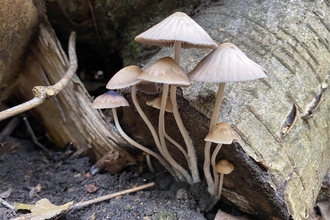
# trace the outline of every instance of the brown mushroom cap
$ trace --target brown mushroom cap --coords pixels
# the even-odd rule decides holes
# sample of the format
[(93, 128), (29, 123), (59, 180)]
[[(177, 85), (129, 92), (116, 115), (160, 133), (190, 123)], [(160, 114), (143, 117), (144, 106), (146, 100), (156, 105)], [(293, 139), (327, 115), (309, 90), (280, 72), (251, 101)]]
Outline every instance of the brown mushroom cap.
[[(160, 97), (162, 96), (158, 97), (152, 100), (146, 102), (147, 105), (150, 106), (154, 107), (155, 108), (160, 109), (161, 105), (161, 103), (162, 97)], [(167, 98), (166, 104), (165, 107), (165, 111), (173, 113), (171, 112), (173, 112), (173, 108), (171, 100)]]
[(157, 84), (153, 82), (149, 82), (147, 81), (141, 80), (139, 84), (137, 84), (137, 89), (141, 92), (149, 95), (156, 94), (158, 93), (158, 89), (159, 89)]
[(169, 47), (173, 46), (175, 41), (181, 41), (181, 48), (208, 48), (213, 49), (217, 48), (217, 45), (201, 26), (198, 24), (186, 14), (182, 12), (175, 12), (175, 13), (166, 18), (162, 21), (151, 28), (135, 37), (135, 41), (143, 44), (159, 46), (164, 46)]
[(267, 72), (264, 68), (247, 57), (238, 47), (231, 43), (222, 43), (218, 48), (214, 50), (208, 55), (201, 60), (197, 65), (188, 75), (190, 80), (202, 82), (214, 82), (218, 83), (225, 82), (233, 82), (254, 80), (259, 78), (263, 78), (267, 76), (266, 74)]
[(204, 140), (207, 141), (220, 144), (230, 144), (233, 142), (237, 142), (238, 140), (237, 134), (236, 133), (231, 127), (228, 123), (224, 122), (220, 122), (210, 130), (210, 131)]
[(139, 79), (152, 82), (168, 84), (182, 86), (188, 86), (190, 85), (190, 81), (186, 74), (183, 70), (172, 58), (168, 57), (163, 57), (152, 64), (140, 74)]
[(234, 169), (234, 165), (227, 160), (225, 159), (220, 160), (216, 165), (215, 168), (218, 173), (223, 174), (230, 174)]
[(113, 91), (108, 91), (108, 92), (101, 95), (96, 98), (95, 99), (92, 104), (92, 107), (96, 109), (117, 108), (118, 107), (125, 106), (129, 106), (129, 104), (127, 100), (124, 97)]
[(116, 89), (120, 89), (132, 86), (133, 85), (135, 85), (141, 81), (138, 77), (142, 72), (142, 69), (139, 67), (135, 65), (131, 65), (123, 68), (114, 75), (109, 81), (106, 86), (107, 89), (111, 89), (112, 90)]

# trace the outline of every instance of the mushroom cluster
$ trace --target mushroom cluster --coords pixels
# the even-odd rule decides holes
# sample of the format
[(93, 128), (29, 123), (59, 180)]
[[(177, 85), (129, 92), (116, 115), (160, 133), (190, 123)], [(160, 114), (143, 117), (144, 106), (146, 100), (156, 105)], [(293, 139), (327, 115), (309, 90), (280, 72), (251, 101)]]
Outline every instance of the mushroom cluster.
[[(238, 140), (237, 135), (226, 122), (217, 123), (226, 82), (233, 82), (251, 80), (266, 77), (266, 70), (251, 60), (236, 46), (230, 43), (224, 43), (218, 46), (202, 27), (187, 15), (181, 12), (176, 12), (151, 28), (135, 37), (135, 41), (146, 45), (174, 47), (174, 58), (164, 57), (158, 60), (143, 70), (139, 67), (134, 65), (125, 67), (113, 76), (107, 85), (107, 89), (114, 90), (131, 87), (131, 95), (134, 106), (148, 127), (151, 133), (158, 151), (157, 153), (131, 139), (120, 127), (115, 108), (121, 106), (128, 106), (128, 102), (117, 93), (111, 91), (96, 98), (93, 103), (94, 108), (112, 108), (115, 124), (120, 134), (131, 144), (156, 159), (178, 180), (193, 184), (201, 181), (196, 154), (194, 146), (180, 115), (177, 102), (177, 87), (185, 87), (190, 86), (190, 81), (219, 83), (219, 88), (209, 128), (209, 133), (205, 139), (204, 165), (203, 170), (208, 186), (208, 191), (216, 201), (220, 199), (224, 174), (229, 174), (233, 169), (233, 165), (229, 165), (231, 171), (226, 170), (222, 167), (231, 163), (221, 160), (216, 164), (216, 158), (223, 144), (230, 144)], [(154, 128), (137, 101), (136, 92), (137, 88), (148, 93), (158, 91), (157, 84), (162, 86), (161, 96), (152, 101), (148, 101), (147, 104), (159, 109), (158, 130)], [(212, 49), (213, 51), (201, 60), (193, 70), (187, 74), (180, 66), (180, 54), (181, 48), (193, 48)], [(172, 113), (184, 141), (184, 147), (167, 134), (164, 119), (165, 111)], [(181, 166), (172, 156), (167, 147), (169, 141), (180, 150), (187, 160), (188, 170)], [(211, 158), (211, 143), (217, 143)], [(150, 160), (147, 160), (151, 170)]]

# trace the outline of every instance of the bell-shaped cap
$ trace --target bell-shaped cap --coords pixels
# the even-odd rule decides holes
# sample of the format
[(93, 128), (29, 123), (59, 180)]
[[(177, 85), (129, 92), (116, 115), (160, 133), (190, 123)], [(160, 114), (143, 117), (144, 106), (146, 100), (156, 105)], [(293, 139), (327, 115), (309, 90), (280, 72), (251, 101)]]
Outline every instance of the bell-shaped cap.
[(223, 174), (230, 174), (234, 169), (234, 165), (227, 160), (225, 159), (220, 160), (216, 165), (215, 168), (218, 173)]
[(198, 24), (186, 14), (182, 12), (175, 12), (175, 13), (166, 18), (162, 21), (151, 28), (135, 37), (135, 41), (143, 44), (159, 46), (164, 46), (169, 47), (173, 46), (175, 41), (181, 41), (181, 48), (208, 48), (213, 49), (217, 48), (217, 45), (202, 27)]
[(190, 73), (188, 73), (190, 80), (202, 82), (219, 83), (246, 81), (253, 80), (266, 77), (267, 71), (262, 67), (247, 57), (238, 47), (231, 43), (222, 43), (218, 48), (214, 50), (208, 55), (202, 59)]
[[(150, 106), (154, 107), (155, 108), (160, 109), (161, 105), (162, 97), (160, 97), (162, 96), (158, 97), (152, 100), (146, 102), (147, 105)], [(168, 97), (166, 103), (165, 107), (165, 111), (168, 112), (172, 113), (173, 111), (173, 106), (171, 101)]]
[(184, 71), (172, 58), (168, 57), (163, 57), (152, 64), (146, 69), (142, 72), (138, 78), (142, 80), (158, 83), (162, 83), (167, 84), (181, 86), (188, 86), (190, 85), (190, 81), (187, 75)]
[(109, 81), (106, 86), (107, 89), (115, 90), (116, 89), (120, 89), (132, 86), (138, 84), (141, 80), (137, 77), (142, 73), (142, 69), (139, 67), (135, 65), (131, 65), (123, 68), (114, 75)]
[(207, 141), (220, 144), (230, 144), (233, 142), (237, 142), (238, 140), (237, 134), (236, 133), (231, 127), (228, 123), (224, 122), (220, 122), (210, 130), (210, 131), (204, 140)]
[(129, 106), (129, 104), (127, 100), (124, 97), (113, 91), (109, 91), (99, 96), (93, 101), (92, 106), (93, 108), (98, 109), (115, 108), (123, 106)]

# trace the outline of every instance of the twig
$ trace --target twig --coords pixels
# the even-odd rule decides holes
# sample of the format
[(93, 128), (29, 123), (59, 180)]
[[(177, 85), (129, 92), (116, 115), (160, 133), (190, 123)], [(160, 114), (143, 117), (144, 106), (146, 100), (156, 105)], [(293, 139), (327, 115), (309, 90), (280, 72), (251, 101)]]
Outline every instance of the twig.
[(70, 63), (69, 68), (63, 78), (55, 84), (51, 86), (36, 86), (32, 89), (33, 95), (34, 93), (34, 98), (26, 102), (6, 110), (0, 112), (0, 121), (1, 121), (10, 117), (26, 111), (31, 109), (43, 103), (47, 99), (56, 95), (66, 86), (77, 69), (77, 59), (75, 49), (75, 40), (76, 36), (75, 32), (71, 32), (69, 43), (69, 51), (68, 51)]
[(48, 153), (48, 151), (37, 139), (34, 133), (34, 132), (31, 127), (29, 122), (28, 121), (26, 117), (23, 117), (23, 119), (25, 123), (29, 133), (30, 133), (31, 137), (32, 137), (32, 141), (44, 151), (44, 153)]
[(5, 199), (0, 198), (0, 203), (10, 209), (14, 211), (16, 209), (14, 207), (4, 200)]
[(147, 188), (154, 186), (154, 182), (152, 182), (150, 183), (135, 187), (129, 189), (114, 193), (103, 196), (93, 199), (84, 202), (80, 202), (75, 204), (71, 206), (68, 210), (77, 209), (93, 204), (107, 200), (116, 197), (126, 194), (134, 192)]
[(16, 117), (14, 117), (14, 119), (13, 117), (2, 131), (1, 130), (0, 137), (0, 142), (3, 142), (6, 136), (9, 136), (17, 126), (19, 124), (20, 120)]

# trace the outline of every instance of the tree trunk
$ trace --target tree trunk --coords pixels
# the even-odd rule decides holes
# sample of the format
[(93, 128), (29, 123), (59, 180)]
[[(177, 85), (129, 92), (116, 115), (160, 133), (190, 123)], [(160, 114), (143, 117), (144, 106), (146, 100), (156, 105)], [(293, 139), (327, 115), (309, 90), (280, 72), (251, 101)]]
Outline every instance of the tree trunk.
[[(227, 83), (222, 107), (218, 121), (225, 121), (232, 125), (240, 136), (239, 145), (221, 148), (219, 158), (226, 158), (233, 162), (235, 169), (224, 181), (224, 196), (243, 210), (257, 215), (263, 219), (289, 219), (289, 215), (294, 219), (309, 219), (324, 176), (329, 167), (330, 146), (329, 111), (330, 103), (325, 97), (330, 96), (327, 87), (330, 68), (330, 46), (327, 39), (330, 39), (330, 8), (327, 2), (317, 1), (313, 2), (307, 1), (243, 1), (235, 0), (233, 1), (220, 1), (212, 4), (194, 18), (218, 43), (231, 42), (235, 44), (252, 59), (268, 70), (268, 78), (262, 81), (235, 83)], [(183, 89), (183, 97), (189, 101), (189, 106), (181, 106), (184, 115), (192, 107), (210, 119), (213, 108), (218, 85), (214, 84), (194, 82), (189, 88)], [(184, 50), (181, 61), (183, 67), (189, 72), (209, 51), (195, 50)], [(184, 122), (189, 123), (194, 120), (195, 125), (191, 127), (198, 155), (203, 155), (203, 145), (198, 142), (205, 134), (194, 136), (205, 129), (197, 126), (203, 118), (189, 117)], [(148, 63), (151, 63), (158, 58), (172, 54), (171, 49), (163, 49)], [(298, 118), (293, 125), (295, 113)]]

